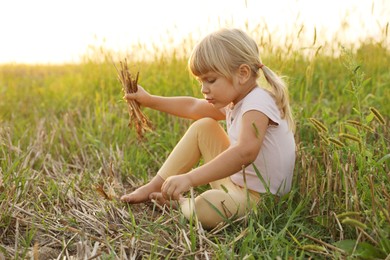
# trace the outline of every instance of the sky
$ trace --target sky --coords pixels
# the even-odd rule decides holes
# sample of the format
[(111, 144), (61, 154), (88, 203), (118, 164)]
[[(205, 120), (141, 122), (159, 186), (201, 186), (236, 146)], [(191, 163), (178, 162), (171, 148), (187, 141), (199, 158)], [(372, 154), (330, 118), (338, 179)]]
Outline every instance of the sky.
[(199, 39), (228, 21), (234, 27), (243, 27), (246, 21), (251, 26), (266, 24), (274, 34), (282, 35), (295, 30), (303, 24), (306, 30), (311, 31), (316, 29), (320, 37), (329, 38), (338, 31), (343, 20), (348, 22), (348, 29), (343, 36), (350, 41), (364, 37), (379, 37), (390, 20), (390, 0), (229, 0), (82, 0), (0, 0), (0, 63), (31, 63), (52, 64), (78, 62), (91, 46), (101, 46), (118, 51), (125, 50), (130, 46), (139, 43), (151, 46), (165, 42), (177, 42), (191, 34), (193, 38)]

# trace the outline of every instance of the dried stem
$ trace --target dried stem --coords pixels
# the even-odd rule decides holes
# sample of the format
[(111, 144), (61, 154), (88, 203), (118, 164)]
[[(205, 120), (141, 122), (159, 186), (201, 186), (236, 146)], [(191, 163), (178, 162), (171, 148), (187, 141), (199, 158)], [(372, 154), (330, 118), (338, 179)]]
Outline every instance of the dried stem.
[[(139, 140), (143, 140), (145, 132), (152, 131), (152, 126), (151, 122), (142, 112), (140, 108), (140, 104), (134, 100), (127, 100), (128, 106), (128, 112), (130, 117), (128, 127), (135, 127)], [(138, 88), (137, 84), (138, 82), (139, 73), (138, 71), (134, 80), (128, 68), (127, 64), (127, 60), (125, 58), (124, 62), (120, 61), (120, 70), (114, 65), (118, 73), (118, 78), (122, 85), (122, 89), (125, 94), (133, 93), (137, 92)]]

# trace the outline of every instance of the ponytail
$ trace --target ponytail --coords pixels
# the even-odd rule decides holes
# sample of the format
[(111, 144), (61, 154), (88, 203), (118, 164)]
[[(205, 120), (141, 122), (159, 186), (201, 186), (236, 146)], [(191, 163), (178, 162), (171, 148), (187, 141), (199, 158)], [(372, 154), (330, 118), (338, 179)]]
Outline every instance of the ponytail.
[(293, 118), (291, 109), (289, 103), (289, 96), (288, 89), (284, 81), (270, 69), (266, 66), (261, 63), (257, 67), (262, 70), (265, 77), (267, 81), (271, 86), (273, 88), (273, 92), (276, 103), (281, 113), (281, 117), (287, 121), (289, 127), (294, 133), (295, 129), (295, 124)]

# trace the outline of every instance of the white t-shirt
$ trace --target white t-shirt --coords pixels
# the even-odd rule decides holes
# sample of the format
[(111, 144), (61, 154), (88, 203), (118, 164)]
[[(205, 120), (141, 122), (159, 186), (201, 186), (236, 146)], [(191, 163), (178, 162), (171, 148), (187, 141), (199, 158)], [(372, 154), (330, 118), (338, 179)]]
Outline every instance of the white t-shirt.
[[(248, 188), (264, 194), (267, 190), (260, 179), (257, 175), (253, 165), (255, 165), (272, 194), (282, 195), (290, 191), (295, 161), (295, 141), (292, 131), (288, 129), (288, 124), (285, 119), (281, 119), (280, 112), (273, 98), (269, 92), (259, 87), (256, 87), (233, 107), (229, 106), (225, 107), (227, 132), (230, 140), (230, 145), (234, 146), (237, 142), (240, 131), (242, 118), (243, 114), (252, 110), (260, 111), (275, 123), (268, 126), (263, 142), (258, 155), (254, 162), (245, 168), (246, 182)], [(243, 172), (239, 171), (230, 177), (233, 182), (238, 185), (244, 187), (244, 179)]]

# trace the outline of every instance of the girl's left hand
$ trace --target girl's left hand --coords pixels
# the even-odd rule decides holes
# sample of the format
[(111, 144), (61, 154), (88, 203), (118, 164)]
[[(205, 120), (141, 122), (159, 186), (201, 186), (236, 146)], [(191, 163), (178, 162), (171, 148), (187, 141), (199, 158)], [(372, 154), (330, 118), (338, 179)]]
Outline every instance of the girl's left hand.
[(162, 194), (165, 199), (173, 200), (177, 200), (179, 199), (181, 194), (184, 192), (188, 191), (191, 187), (190, 177), (189, 179), (185, 174), (181, 175), (173, 176), (167, 178), (163, 184), (161, 188), (161, 190)]

